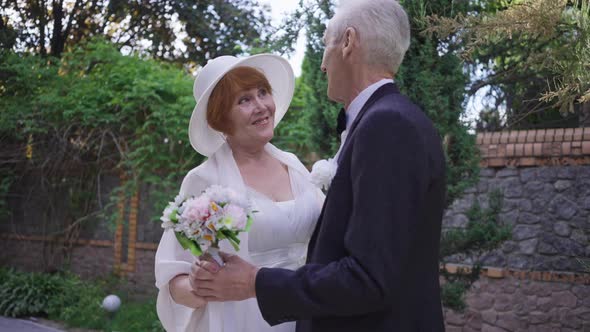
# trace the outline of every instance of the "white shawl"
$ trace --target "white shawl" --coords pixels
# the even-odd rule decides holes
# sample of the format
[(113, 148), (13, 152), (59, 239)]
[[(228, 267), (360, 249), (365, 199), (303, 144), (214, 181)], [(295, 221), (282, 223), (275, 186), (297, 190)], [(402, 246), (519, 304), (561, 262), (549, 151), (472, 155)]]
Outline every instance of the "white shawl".
[[(199, 309), (192, 309), (176, 303), (172, 300), (169, 289), (169, 281), (179, 274), (188, 274), (192, 265), (197, 259), (189, 251), (185, 251), (178, 243), (172, 230), (166, 230), (163, 235), (156, 253), (155, 266), (156, 286), (159, 290), (157, 301), (157, 310), (161, 323), (168, 332), (213, 332), (238, 330), (230, 326), (235, 324), (240, 327), (241, 317), (247, 313), (235, 313), (232, 318), (223, 321), (224, 305), (232, 302), (212, 302)], [(206, 188), (214, 184), (230, 187), (236, 191), (246, 193), (246, 188), (230, 148), (226, 142), (219, 150), (206, 161), (189, 172), (182, 182), (180, 194), (194, 196), (200, 195)], [(293, 188), (293, 192), (313, 189), (322, 198), (321, 191), (314, 189), (309, 181), (309, 172), (295, 155), (279, 150), (270, 143), (265, 146), (266, 151), (289, 168), (291, 175), (300, 180), (291, 182), (298, 188)], [(251, 261), (248, 250), (248, 233), (241, 233), (239, 237), (241, 242), (239, 252), (235, 252), (232, 246), (223, 241), (220, 245), (222, 251), (238, 255), (247, 261)]]

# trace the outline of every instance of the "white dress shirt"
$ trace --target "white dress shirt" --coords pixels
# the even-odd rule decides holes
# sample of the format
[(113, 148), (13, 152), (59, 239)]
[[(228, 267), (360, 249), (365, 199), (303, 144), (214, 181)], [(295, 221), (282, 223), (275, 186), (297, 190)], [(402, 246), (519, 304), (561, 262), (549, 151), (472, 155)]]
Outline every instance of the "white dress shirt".
[(381, 87), (386, 84), (390, 83), (394, 83), (394, 79), (381, 79), (381, 80), (372, 84), (359, 93), (353, 100), (345, 111), (346, 115), (346, 128), (341, 134), (341, 143), (339, 149), (333, 159), (337, 163), (338, 158), (347, 136), (349, 129), (363, 107), (372, 95)]

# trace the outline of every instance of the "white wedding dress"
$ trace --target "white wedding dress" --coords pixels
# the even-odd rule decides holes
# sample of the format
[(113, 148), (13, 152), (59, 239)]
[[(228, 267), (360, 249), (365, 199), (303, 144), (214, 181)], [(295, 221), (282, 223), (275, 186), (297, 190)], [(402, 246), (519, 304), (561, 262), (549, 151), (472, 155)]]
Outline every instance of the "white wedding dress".
[[(181, 194), (198, 195), (210, 185), (219, 184), (247, 194), (255, 210), (254, 221), (250, 232), (240, 234), (240, 250), (236, 253), (231, 246), (225, 243), (220, 244), (222, 251), (234, 253), (259, 267), (275, 267), (295, 269), (304, 264), (307, 246), (320, 212), (324, 194), (309, 182), (309, 172), (294, 155), (279, 150), (268, 143), (266, 149), (271, 155), (287, 166), (294, 200), (285, 202), (275, 202), (263, 195), (245, 186), (229, 147), (226, 143), (220, 150), (186, 176), (181, 187)], [(163, 235), (156, 254), (155, 265), (156, 285), (159, 290), (157, 305), (158, 316), (167, 332), (291, 332), (295, 331), (295, 323), (291, 322), (270, 327), (262, 317), (255, 299), (236, 302), (211, 302), (202, 308), (192, 309), (176, 303), (171, 298), (168, 286), (168, 282), (178, 274), (188, 274), (191, 266), (196, 260), (194, 256), (180, 246), (171, 230), (167, 230)]]

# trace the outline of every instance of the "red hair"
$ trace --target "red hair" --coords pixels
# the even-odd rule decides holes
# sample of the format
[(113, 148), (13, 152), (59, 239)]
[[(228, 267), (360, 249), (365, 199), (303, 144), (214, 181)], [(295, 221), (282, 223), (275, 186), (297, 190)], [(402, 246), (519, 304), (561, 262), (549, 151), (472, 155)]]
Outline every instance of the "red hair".
[(207, 108), (207, 122), (215, 130), (225, 133), (232, 134), (232, 126), (229, 120), (229, 114), (239, 93), (244, 90), (256, 88), (264, 88), (268, 93), (272, 93), (270, 84), (264, 74), (260, 71), (252, 67), (237, 67), (228, 72), (224, 76), (213, 89), (208, 101)]

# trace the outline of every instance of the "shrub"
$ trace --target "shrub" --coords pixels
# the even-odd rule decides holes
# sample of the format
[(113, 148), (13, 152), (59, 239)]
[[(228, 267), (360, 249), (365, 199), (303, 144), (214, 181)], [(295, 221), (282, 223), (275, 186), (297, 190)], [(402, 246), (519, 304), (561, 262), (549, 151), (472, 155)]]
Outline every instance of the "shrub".
[(45, 273), (27, 273), (5, 268), (0, 268), (0, 315), (12, 317), (39, 316), (63, 322), (69, 327), (87, 328), (108, 331), (148, 331), (157, 332), (164, 331), (157, 317), (155, 301), (134, 302), (130, 300), (128, 294), (124, 292), (116, 294), (122, 298), (123, 304), (118, 312), (110, 316), (101, 307), (101, 301), (108, 294), (107, 289), (117, 288), (122, 280), (105, 280), (85, 281), (70, 273), (49, 274)]

